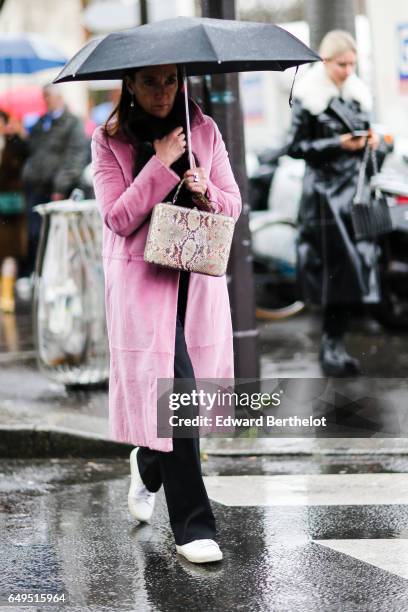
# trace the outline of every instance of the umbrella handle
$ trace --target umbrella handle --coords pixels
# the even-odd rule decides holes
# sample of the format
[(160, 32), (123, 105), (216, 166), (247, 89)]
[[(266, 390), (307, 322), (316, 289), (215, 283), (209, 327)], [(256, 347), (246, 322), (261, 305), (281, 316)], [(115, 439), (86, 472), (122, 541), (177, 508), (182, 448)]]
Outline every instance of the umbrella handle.
[(194, 158), (192, 152), (191, 141), (191, 137), (190, 118), (189, 113), (188, 90), (188, 84), (185, 65), (183, 65), (183, 75), (184, 95), (185, 105), (186, 119), (187, 141), (188, 156), (189, 160), (190, 169), (195, 169), (195, 163)]

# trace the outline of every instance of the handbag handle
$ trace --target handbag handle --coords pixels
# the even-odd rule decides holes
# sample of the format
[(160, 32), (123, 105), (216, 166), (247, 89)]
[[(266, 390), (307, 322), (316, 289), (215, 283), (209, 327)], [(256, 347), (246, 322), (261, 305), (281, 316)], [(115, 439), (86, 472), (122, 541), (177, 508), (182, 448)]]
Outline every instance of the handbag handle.
[[(203, 194), (194, 194), (193, 196), (193, 200), (194, 198), (200, 201), (201, 204), (206, 208), (208, 212), (213, 212), (213, 208), (211, 204), (211, 201)], [(181, 188), (185, 182), (185, 181), (184, 177), (180, 182), (178, 186), (172, 201), (173, 206), (175, 204), (179, 195)]]
[(180, 182), (178, 186), (172, 201), (172, 204), (175, 204), (182, 186), (184, 184), (185, 180), (184, 177)]
[(374, 150), (367, 144), (365, 148), (359, 171), (356, 194), (355, 193), (354, 202), (361, 202), (363, 197), (364, 187), (366, 176), (368, 161), (369, 157), (371, 157), (372, 166), (374, 175), (378, 174), (378, 163), (376, 154)]
[(378, 174), (379, 170), (378, 166), (378, 162), (376, 152), (370, 146), (371, 158), (373, 169), (374, 175)]

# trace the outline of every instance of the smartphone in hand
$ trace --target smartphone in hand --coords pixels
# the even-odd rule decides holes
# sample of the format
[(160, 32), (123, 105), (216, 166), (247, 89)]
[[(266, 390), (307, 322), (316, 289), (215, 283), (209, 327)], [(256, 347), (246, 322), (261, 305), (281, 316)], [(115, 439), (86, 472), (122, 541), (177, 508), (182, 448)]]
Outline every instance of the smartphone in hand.
[(367, 137), (369, 136), (369, 131), (367, 130), (355, 130), (350, 134), (352, 134), (352, 138), (356, 138)]

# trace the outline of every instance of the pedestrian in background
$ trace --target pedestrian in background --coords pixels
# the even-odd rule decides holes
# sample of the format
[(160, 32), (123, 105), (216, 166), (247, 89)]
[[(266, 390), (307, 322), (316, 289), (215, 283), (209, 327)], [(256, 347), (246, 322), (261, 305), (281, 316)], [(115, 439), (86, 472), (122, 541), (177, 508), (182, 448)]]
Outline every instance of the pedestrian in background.
[[(350, 213), (357, 186), (358, 172), (366, 143), (376, 150), (381, 139), (370, 128), (370, 114), (372, 107), (372, 98), (366, 86), (355, 73), (357, 54), (356, 44), (351, 35), (344, 31), (336, 30), (328, 33), (322, 41), (319, 52), (324, 61), (311, 67), (295, 87), (292, 125), (288, 152), (292, 157), (304, 159), (306, 164), (299, 215), (299, 231), (297, 248), (298, 262), (298, 277), (304, 301), (323, 306), (323, 333), (320, 351), (320, 360), (323, 372), (330, 376), (351, 376), (360, 373), (360, 363), (346, 352), (344, 341), (348, 323), (365, 298), (365, 288), (360, 285), (356, 264), (362, 260), (358, 245), (354, 239)], [(367, 131), (367, 136), (358, 135)], [(379, 299), (379, 291), (374, 299)]]
[(27, 251), (27, 231), (23, 187), (21, 174), (23, 165), (27, 155), (27, 144), (22, 126), (5, 112), (0, 110), (0, 264), (1, 276), (0, 309), (4, 312), (15, 312), (14, 289), (18, 264), (24, 261)]
[(128, 498), (130, 512), (139, 520), (149, 520), (152, 514), (155, 492), (163, 485), (177, 551), (192, 562), (220, 561), (222, 554), (215, 540), (215, 521), (202, 477), (198, 438), (159, 438), (157, 430), (157, 379), (176, 379), (191, 392), (195, 386), (195, 378), (233, 378), (232, 326), (226, 278), (170, 270), (145, 262), (143, 257), (152, 209), (157, 203), (171, 200), (181, 179), (185, 179), (179, 200), (182, 206), (201, 206), (197, 196), (207, 194), (215, 211), (238, 218), (241, 208), (241, 200), (220, 132), (212, 119), (204, 115), (196, 104), (190, 100), (190, 113), (192, 148), (197, 168), (190, 169), (186, 147), (186, 121), (181, 79), (174, 64), (130, 71), (124, 80), (119, 104), (106, 128), (98, 127), (93, 134), (93, 161), (95, 193), (104, 221), (103, 251), (105, 279), (107, 323), (110, 347), (109, 413), (111, 434), (114, 439), (140, 446), (131, 452), (131, 485)]
[(41, 225), (40, 215), (33, 211), (33, 207), (39, 204), (68, 198), (72, 191), (78, 184), (87, 159), (87, 141), (81, 120), (70, 112), (65, 104), (60, 85), (49, 85), (44, 88), (43, 93), (47, 111), (32, 128), (29, 137), (29, 156), (23, 170), (23, 178), (27, 201), (29, 237), (28, 255), (25, 273), (29, 275), (33, 272)]

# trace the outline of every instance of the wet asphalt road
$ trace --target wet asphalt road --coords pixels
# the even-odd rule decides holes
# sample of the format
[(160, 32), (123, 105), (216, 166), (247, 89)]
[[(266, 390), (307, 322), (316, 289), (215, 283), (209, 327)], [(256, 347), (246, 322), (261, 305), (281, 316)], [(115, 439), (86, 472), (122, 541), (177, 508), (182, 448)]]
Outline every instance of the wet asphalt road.
[[(231, 507), (213, 502), (218, 528), (218, 538), (224, 553), (224, 562), (207, 566), (192, 565), (175, 554), (163, 496), (160, 491), (152, 523), (140, 527), (127, 512), (128, 464), (123, 460), (53, 460), (27, 462), (17, 461), (0, 461), (0, 569), (0, 592), (3, 596), (10, 591), (65, 592), (70, 603), (52, 608), (62, 610), (129, 611), (171, 611), (192, 610), (207, 612), (236, 610), (253, 611), (327, 612), (366, 611), (402, 612), (408, 609), (408, 579), (354, 556), (353, 550), (346, 553), (333, 549), (333, 542), (380, 542), (383, 557), (389, 556), (388, 544), (403, 543), (406, 556), (408, 508), (405, 504), (359, 505), (304, 505)], [(288, 460), (271, 456), (236, 458), (208, 457), (203, 463), (205, 474), (217, 478), (230, 475), (321, 474), (395, 474), (408, 472), (408, 457), (362, 456), (292, 458)], [(47, 609), (17, 607), (7, 609)]]
[[(96, 459), (0, 460), (0, 597), (17, 589), (40, 592), (64, 591), (70, 601), (65, 606), (9, 607), (4, 610), (20, 610), (165, 611), (223, 612), (229, 610), (287, 612), (407, 612), (408, 604), (408, 455), (354, 454), (335, 455), (251, 456), (210, 456), (202, 463), (217, 521), (219, 542), (224, 552), (224, 562), (210, 566), (194, 566), (176, 555), (162, 491), (159, 495), (152, 525), (139, 526), (127, 512), (128, 463), (121, 459)], [(27, 316), (15, 321), (9, 317), (0, 327), (0, 421), (13, 425), (29, 422), (73, 428), (80, 418), (85, 430), (105, 433), (107, 411), (106, 392), (71, 394), (38, 374), (33, 360), (31, 330)], [(261, 325), (262, 377), (320, 376), (317, 357), (320, 328), (319, 316), (309, 312), (289, 320)], [(366, 386), (374, 378), (389, 378), (389, 391), (404, 413), (408, 352), (407, 335), (386, 332), (368, 320), (355, 320), (347, 340), (351, 352), (362, 360)], [(324, 489), (332, 475), (331, 490)], [(290, 440), (291, 453), (297, 444)]]
[[(260, 322), (260, 345), (262, 372), (264, 378), (300, 376), (309, 377), (317, 377), (322, 376), (318, 361), (318, 356), (321, 333), (321, 316), (318, 309), (309, 307), (298, 315), (281, 321)], [(346, 346), (351, 355), (360, 361), (362, 372), (362, 379), (383, 378), (406, 379), (408, 370), (408, 332), (386, 329), (382, 327), (373, 319), (367, 316), (361, 316), (349, 321), (349, 329), (345, 339)]]

